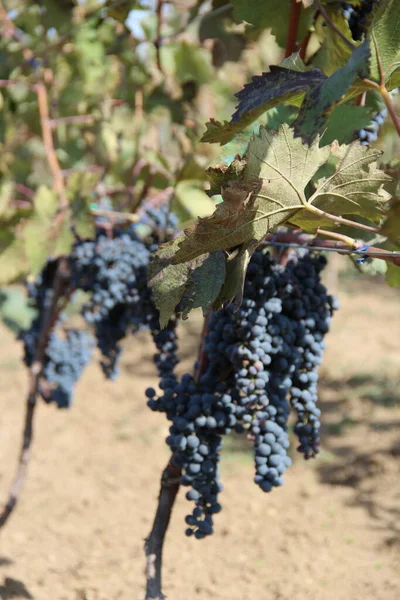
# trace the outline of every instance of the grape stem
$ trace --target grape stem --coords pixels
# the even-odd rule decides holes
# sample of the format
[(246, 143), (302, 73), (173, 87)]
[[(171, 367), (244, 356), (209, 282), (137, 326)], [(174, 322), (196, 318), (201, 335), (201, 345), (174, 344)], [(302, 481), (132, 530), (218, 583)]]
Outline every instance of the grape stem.
[[(304, 247), (313, 248), (321, 250), (335, 251), (344, 254), (353, 254), (365, 245), (366, 242), (361, 240), (353, 240), (351, 247), (349, 245), (350, 237), (346, 241), (333, 239), (328, 240), (294, 230), (286, 232), (278, 232), (274, 234), (268, 234), (260, 246), (271, 246)], [(389, 251), (380, 247), (368, 246), (370, 247), (362, 251), (362, 255), (371, 258), (378, 258), (394, 264), (400, 267), (400, 253), (395, 251)], [(329, 235), (329, 237), (337, 237), (331, 233), (323, 230), (319, 230), (320, 235)]]
[[(65, 305), (66, 298), (72, 293), (72, 288), (68, 289), (70, 281), (70, 270), (66, 259), (60, 259), (54, 279), (52, 299), (50, 305), (43, 315), (33, 362), (29, 370), (29, 381), (28, 394), (26, 402), (26, 410), (21, 451), (16, 474), (12, 484), (7, 502), (0, 516), (0, 529), (7, 522), (19, 499), (24, 482), (30, 457), (33, 438), (33, 425), (42, 368), (49, 337), (58, 318)], [(59, 302), (60, 298), (64, 298), (63, 303)]]
[(302, 4), (296, 0), (291, 0), (291, 6), (289, 24), (285, 53), (286, 58), (290, 56), (296, 51), (296, 44), (298, 31), (301, 12)]
[(368, 84), (371, 88), (375, 89), (380, 93), (388, 111), (398, 135), (400, 136), (400, 120), (396, 113), (389, 93), (386, 87), (385, 81), (386, 75), (384, 71), (382, 62), (378, 47), (375, 36), (373, 34), (373, 39), (375, 47), (378, 66), (380, 78), (380, 82), (379, 84), (374, 81), (368, 79), (364, 79), (364, 82)]
[[(174, 504), (180, 487), (181, 469), (173, 464), (173, 454), (168, 463), (161, 476), (161, 484), (156, 513), (151, 532), (145, 541), (146, 569), (146, 591), (145, 600), (164, 600), (165, 596), (162, 592), (162, 551)], [(199, 349), (199, 353), (195, 375), (195, 380), (197, 383), (207, 367), (208, 359), (205, 349), (205, 338), (208, 332), (209, 316), (205, 316)]]

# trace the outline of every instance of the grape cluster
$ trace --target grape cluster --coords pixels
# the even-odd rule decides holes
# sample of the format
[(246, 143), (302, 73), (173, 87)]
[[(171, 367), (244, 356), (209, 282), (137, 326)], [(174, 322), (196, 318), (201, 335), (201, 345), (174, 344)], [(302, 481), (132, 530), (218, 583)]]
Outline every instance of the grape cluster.
[[(71, 280), (68, 287), (69, 293), (73, 290), (81, 290), (87, 294), (87, 299), (82, 309), (82, 314), (86, 322), (93, 331), (101, 356), (100, 365), (107, 379), (115, 379), (118, 372), (118, 363), (121, 353), (120, 341), (130, 333), (134, 333), (142, 328), (151, 329), (158, 352), (158, 359), (161, 371), (171, 363), (176, 364), (177, 358), (171, 358), (176, 347), (176, 322), (174, 321), (163, 331), (159, 330), (159, 316), (147, 283), (147, 270), (151, 254), (162, 240), (171, 239), (177, 230), (177, 219), (165, 204), (156, 209), (141, 210), (141, 222), (125, 229), (116, 229), (107, 235), (103, 217), (97, 218), (96, 238), (92, 240), (77, 239), (68, 258)], [(64, 336), (59, 334), (64, 317), (63, 313), (47, 344), (42, 374), (46, 384), (42, 386), (44, 399), (49, 402), (55, 401), (59, 406), (70, 406), (74, 383), (88, 360), (92, 349), (91, 337), (82, 331), (68, 330)], [(24, 343), (25, 361), (28, 366), (32, 365), (38, 345), (44, 316), (48, 311), (52, 300), (54, 278), (58, 264), (58, 260), (50, 260), (34, 283), (28, 285), (29, 301), (38, 313), (30, 328), (20, 335)]]
[[(94, 340), (91, 334), (85, 331), (74, 329), (68, 330), (64, 336), (60, 335), (64, 318), (61, 317), (49, 337), (44, 351), (42, 372), (39, 389), (40, 394), (47, 403), (54, 402), (60, 408), (68, 408), (71, 404), (74, 387), (84, 368), (90, 360), (94, 344)], [(42, 333), (42, 320), (52, 301), (52, 289), (54, 277), (57, 267), (57, 261), (50, 260), (36, 281), (28, 284), (28, 298), (31, 305), (38, 312), (29, 329), (21, 332), (19, 338), (24, 342), (24, 362), (29, 368), (33, 364)]]
[(90, 361), (94, 344), (93, 337), (87, 331), (71, 329), (66, 332), (66, 336), (62, 338), (54, 330), (51, 334), (46, 348), (45, 361), (43, 371), (43, 375), (47, 383), (50, 383), (50, 390), (42, 394), (43, 399), (48, 403), (55, 402), (59, 408), (70, 408), (72, 401), (74, 388), (85, 367)]
[(112, 379), (118, 374), (118, 361), (121, 351), (119, 342), (130, 331), (136, 332), (140, 327), (148, 325), (156, 311), (147, 282), (147, 268), (150, 258), (150, 252), (145, 243), (128, 232), (118, 232), (110, 239), (100, 232), (95, 240), (79, 241), (75, 244), (69, 259), (75, 287), (90, 294), (89, 299), (82, 309), (82, 314), (89, 325), (94, 325), (99, 348), (103, 357), (101, 365), (106, 376)]
[(192, 487), (185, 496), (196, 503), (193, 513), (186, 518), (188, 535), (203, 538), (213, 532), (213, 515), (222, 509), (217, 497), (222, 488), (219, 478), (218, 465), (223, 436), (231, 432), (246, 433), (254, 442), (256, 482), (265, 493), (283, 483), (282, 475), (291, 463), (287, 450), (289, 446), (287, 423), (291, 404), (297, 415), (295, 431), (300, 443), (298, 450), (307, 458), (316, 455), (319, 445), (320, 412), (317, 406), (317, 372), (324, 346), (323, 338), (329, 327), (332, 313), (337, 306), (320, 281), (320, 273), (325, 264), (325, 258), (308, 255), (288, 263), (286, 270), (275, 262), (267, 252), (257, 251), (250, 262), (245, 282), (242, 305), (237, 310), (231, 305), (210, 316), (204, 349), (209, 362), (196, 379), (187, 373), (179, 381), (174, 373), (175, 362), (163, 358), (164, 370), (159, 368), (161, 392), (158, 396), (154, 389), (147, 389), (148, 405), (153, 410), (164, 412), (171, 423), (167, 442), (173, 453), (173, 462), (182, 469), (182, 484)]
[(356, 6), (346, 3), (342, 3), (342, 7), (344, 16), (348, 22), (354, 40), (361, 40), (366, 32), (371, 12), (379, 0), (362, 0), (360, 5)]
[(379, 129), (384, 122), (387, 116), (388, 112), (386, 106), (382, 110), (373, 117), (370, 124), (366, 128), (362, 129), (357, 132), (356, 136), (360, 141), (362, 145), (369, 145), (372, 143), (377, 141)]

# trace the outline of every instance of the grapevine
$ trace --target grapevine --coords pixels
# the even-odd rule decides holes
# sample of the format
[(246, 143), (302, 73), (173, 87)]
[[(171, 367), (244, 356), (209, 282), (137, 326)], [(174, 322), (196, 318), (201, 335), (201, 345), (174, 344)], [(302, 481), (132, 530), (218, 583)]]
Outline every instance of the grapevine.
[[(88, 364), (96, 360), (103, 376), (117, 382), (125, 342), (144, 329), (153, 343), (158, 385), (148, 388), (142, 402), (168, 420), (167, 446), (170, 458), (164, 470), (154, 522), (146, 543), (146, 600), (162, 600), (163, 547), (175, 500), (182, 486), (190, 506), (184, 525), (186, 535), (201, 541), (218, 532), (218, 516), (223, 508), (223, 483), (220, 475), (221, 451), (227, 435), (242, 436), (253, 449), (253, 481), (267, 495), (290, 477), (292, 445), (307, 460), (317, 457), (322, 443), (318, 382), (328, 332), (340, 301), (323, 284), (323, 273), (331, 253), (345, 254), (358, 269), (378, 263), (390, 285), (400, 286), (399, 211), (396, 158), (387, 156), (384, 135), (400, 136), (398, 100), (400, 54), (398, 1), (366, 0), (359, 2), (262, 1), (198, 2), (185, 11), (179, 3), (158, 1), (153, 8), (140, 2), (132, 13), (130, 2), (46, 3), (0, 3), (0, 102), (5, 112), (0, 124), (0, 218), (3, 230), (0, 242), (0, 286), (24, 285), (27, 309), (33, 317), (17, 331), (28, 376), (25, 420), (17, 472), (0, 519), (2, 528), (18, 503), (29, 463), (37, 402), (41, 399), (52, 408), (73, 409), (77, 384)], [(197, 359), (190, 371), (180, 375), (179, 325), (195, 309), (202, 309), (204, 320)], [(265, 30), (276, 45), (276, 64), (265, 64)], [(152, 24), (135, 22), (135, 13), (143, 10)]]

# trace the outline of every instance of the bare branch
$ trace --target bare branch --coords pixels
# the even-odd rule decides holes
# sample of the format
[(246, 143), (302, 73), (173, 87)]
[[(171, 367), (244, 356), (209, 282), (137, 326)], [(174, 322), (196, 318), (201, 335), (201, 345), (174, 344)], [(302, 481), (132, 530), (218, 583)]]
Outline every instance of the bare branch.
[(162, 554), (163, 546), (173, 507), (180, 485), (181, 470), (172, 463), (173, 458), (172, 456), (161, 477), (161, 487), (158, 502), (157, 510), (151, 533), (145, 542), (146, 564), (146, 575), (147, 583), (145, 600), (163, 600), (165, 597), (162, 592), (162, 583), (161, 579), (162, 565)]
[(35, 86), (38, 102), (38, 106), (40, 117), (43, 141), (49, 166), (52, 173), (54, 184), (54, 188), (58, 195), (60, 200), (60, 210), (63, 211), (68, 207), (69, 203), (64, 184), (64, 179), (55, 150), (51, 123), (49, 116), (49, 107), (47, 90), (45, 84), (39, 81)]
[(68, 297), (72, 292), (71, 288), (66, 295), (67, 288), (70, 282), (70, 273), (68, 263), (65, 259), (60, 259), (54, 280), (52, 297), (50, 305), (42, 316), (42, 320), (33, 362), (29, 370), (29, 385), (23, 434), (22, 446), (16, 475), (11, 486), (8, 500), (0, 516), (0, 529), (7, 522), (17, 503), (23, 486), (30, 457), (32, 441), (33, 441), (33, 425), (40, 377), (42, 370), (46, 349), (50, 335), (62, 309), (65, 305), (65, 301), (60, 308), (59, 301), (62, 296)]

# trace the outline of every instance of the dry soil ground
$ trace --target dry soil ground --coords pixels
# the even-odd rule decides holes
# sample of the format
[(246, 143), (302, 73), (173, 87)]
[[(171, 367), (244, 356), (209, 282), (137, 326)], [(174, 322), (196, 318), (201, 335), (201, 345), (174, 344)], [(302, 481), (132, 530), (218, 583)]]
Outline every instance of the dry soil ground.
[[(224, 452), (222, 474), (225, 487), (222, 513), (216, 517), (216, 532), (211, 539), (200, 541), (184, 537), (184, 517), (189, 504), (180, 493), (166, 543), (164, 587), (170, 600), (399, 600), (400, 596), (400, 441), (400, 316), (399, 293), (363, 280), (340, 286), (341, 309), (337, 314), (329, 338), (320, 391), (324, 420), (322, 452), (317, 460), (306, 463), (297, 455), (283, 487), (266, 496), (254, 484), (250, 450), (245, 442), (229, 441)], [(142, 391), (154, 380), (154, 370), (149, 359), (153, 351), (145, 334), (129, 341), (117, 384), (103, 381), (96, 364), (89, 367), (79, 384), (73, 409), (63, 412), (40, 403), (36, 421), (36, 436), (32, 460), (21, 503), (0, 537), (0, 599), (34, 598), (38, 600), (138, 600), (143, 598), (143, 541), (151, 526), (159, 484), (159, 476), (169, 454), (163, 442), (168, 427), (162, 415), (152, 413), (146, 408)], [(20, 363), (21, 348), (7, 329), (0, 329), (0, 377), (1, 385), (0, 438), (0, 491), (5, 496), (16, 462), (28, 378)], [(193, 319), (183, 328), (183, 369), (190, 365), (197, 343), (198, 319)]]

